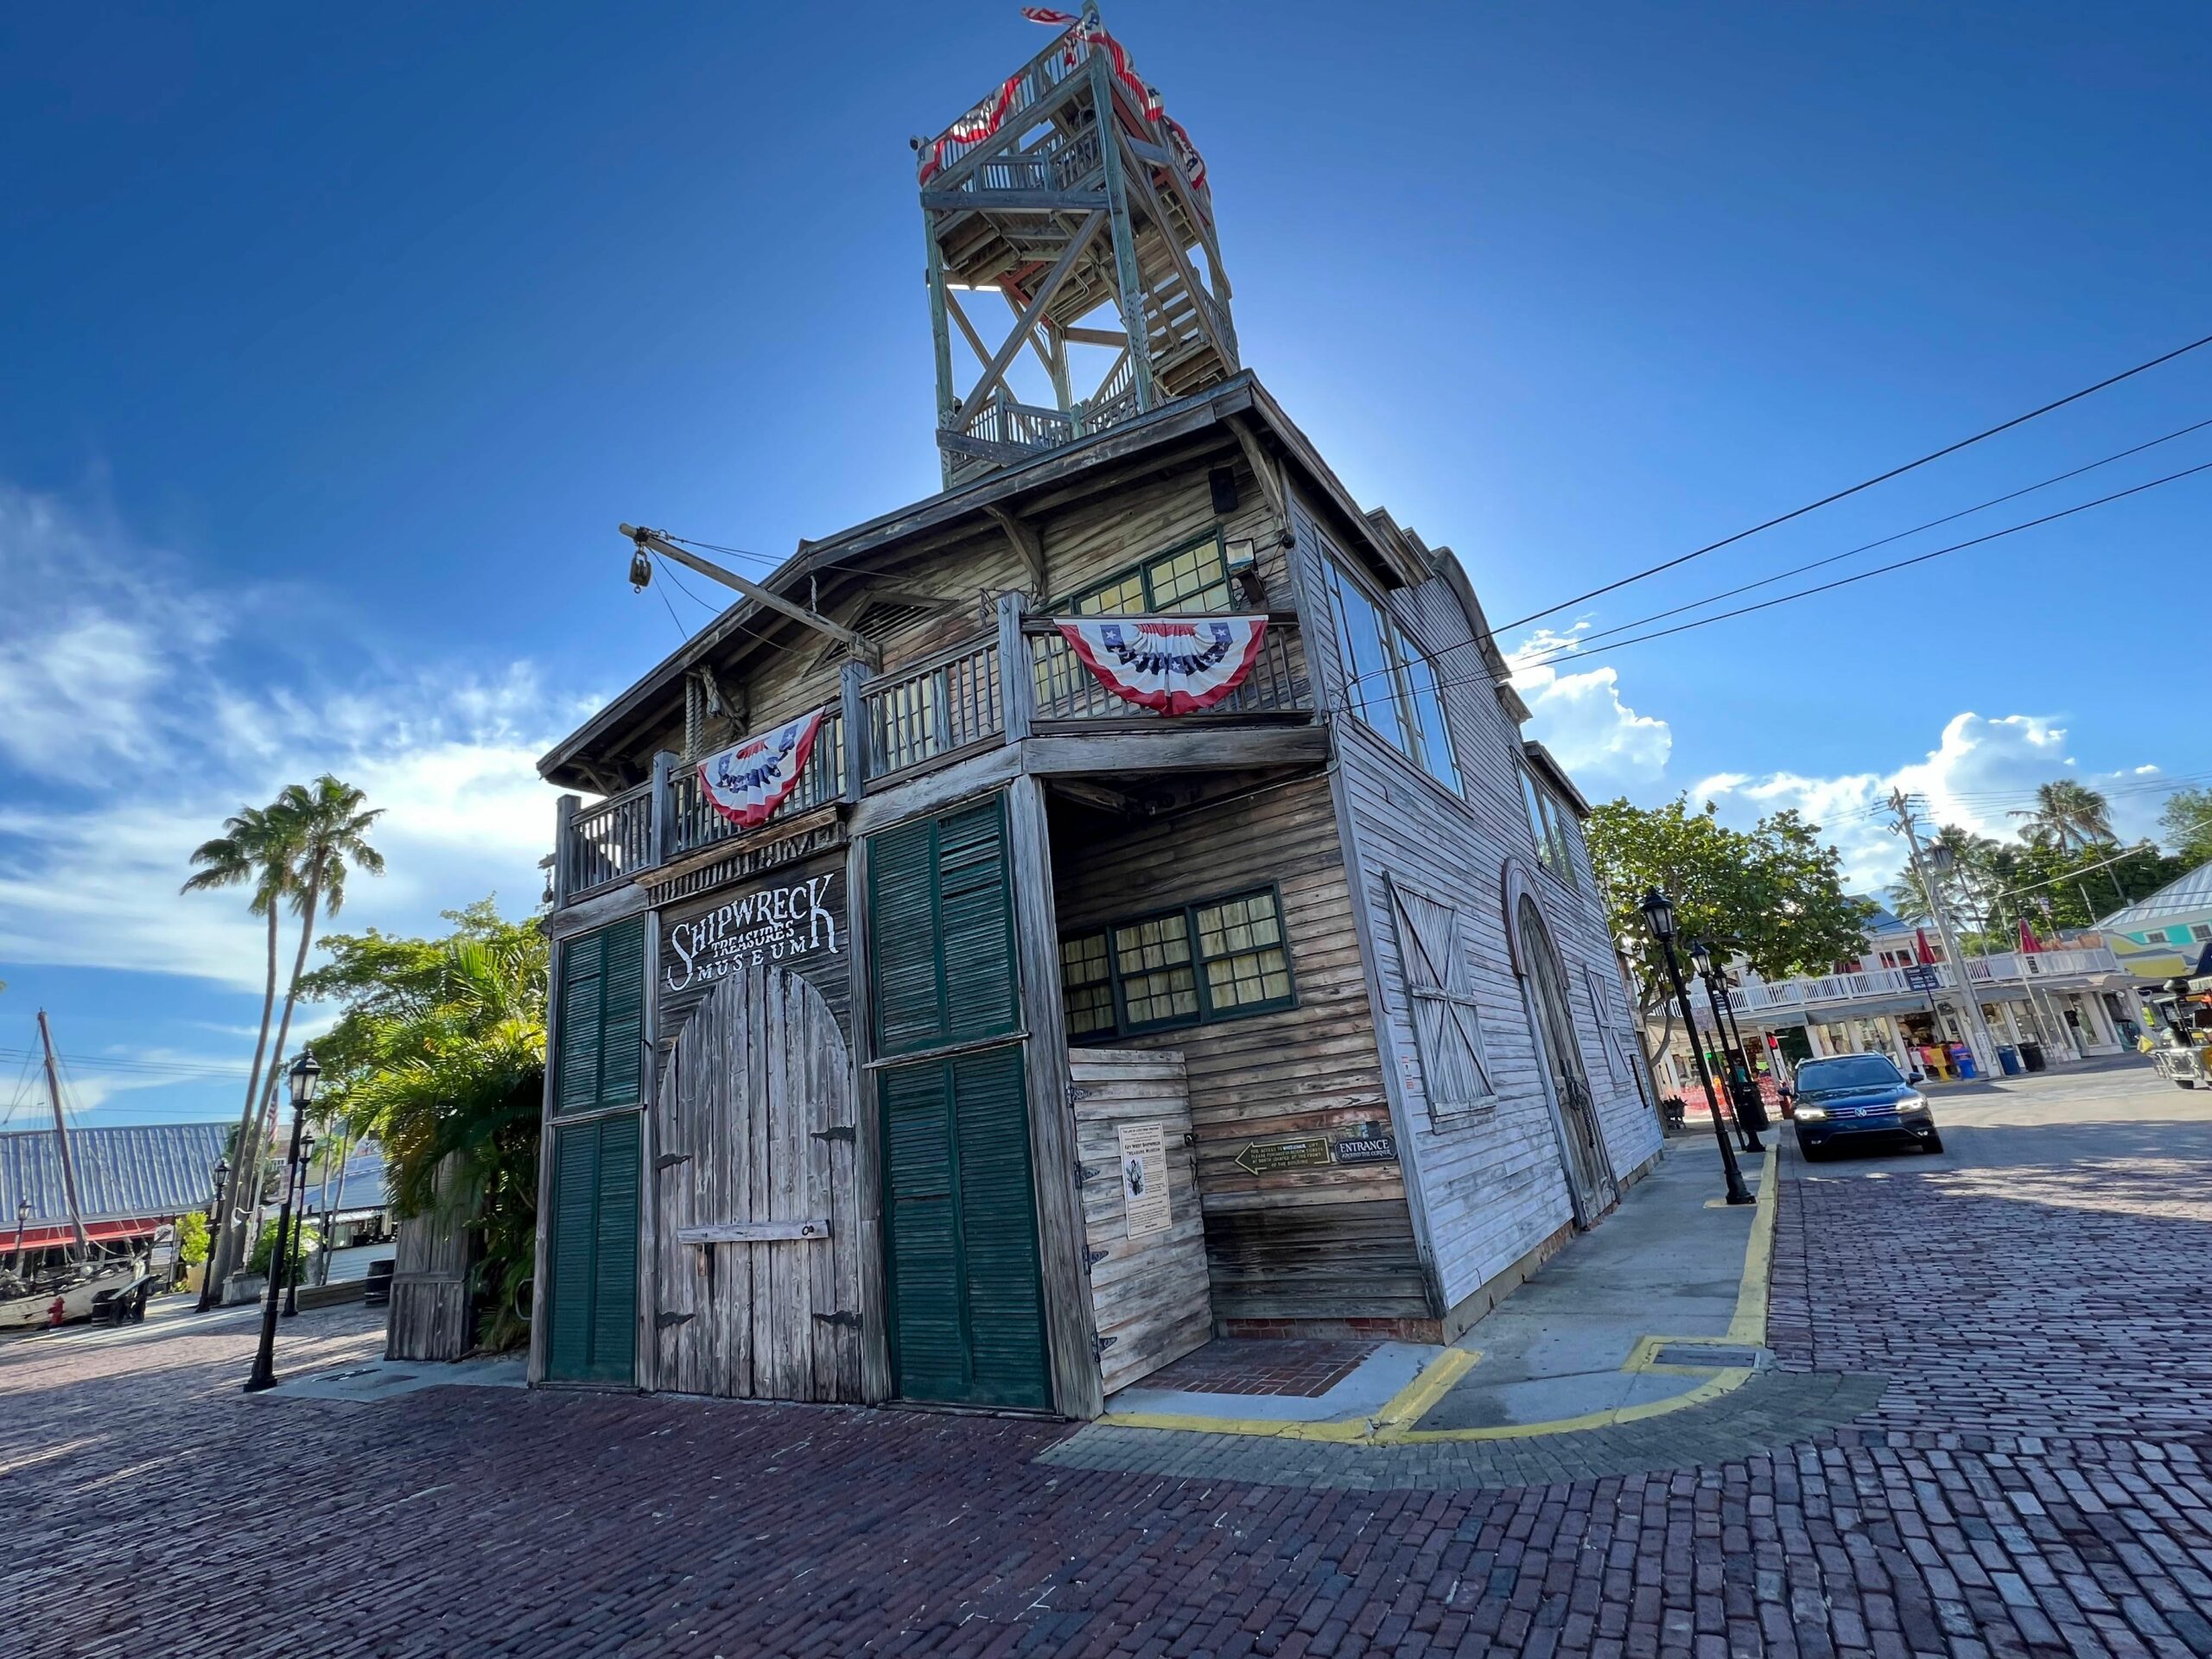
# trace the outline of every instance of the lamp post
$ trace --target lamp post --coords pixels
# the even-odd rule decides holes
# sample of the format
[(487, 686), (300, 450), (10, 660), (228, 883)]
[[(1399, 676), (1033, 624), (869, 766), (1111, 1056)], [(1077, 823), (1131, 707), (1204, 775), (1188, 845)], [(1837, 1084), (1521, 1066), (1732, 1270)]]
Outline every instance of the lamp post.
[(299, 1240), (303, 1235), (306, 1215), (307, 1170), (317, 1140), (311, 1127), (299, 1129), (294, 1165), (288, 1171), (288, 1180), (293, 1185), (288, 1190), (288, 1201), (295, 1187), (298, 1197), (293, 1213), (295, 1217), (293, 1246), (283, 1261), (286, 1287), (283, 1316), (295, 1317), (298, 1312), (296, 1296), (299, 1277)]
[(271, 1263), (260, 1340), (251, 1376), (244, 1387), (247, 1392), (263, 1391), (276, 1385), (273, 1362), (274, 1344), (284, 1282), (288, 1278), (288, 1239), (292, 1213), (292, 1192), (305, 1129), (306, 1112), (315, 1096), (321, 1070), (309, 1050), (304, 1049), (289, 1071), (289, 1092), (295, 1115), (287, 1163), (287, 1176)]
[(20, 1198), (16, 1211), (17, 1225), (14, 1249), (15, 1271), (20, 1275), (23, 1268), (23, 1237), (32, 1205), (28, 1197)]
[(207, 1212), (208, 1229), (208, 1254), (202, 1264), (203, 1285), (195, 1312), (206, 1312), (215, 1306), (218, 1292), (215, 1279), (215, 1231), (231, 1173), (231, 1166), (226, 1157), (220, 1157), (212, 1169), (213, 1193)]
[(1719, 1098), (1697, 1038), (1694, 1014), (1675, 949), (1675, 919), (1672, 901), (1656, 887), (1648, 892), (1640, 906), (1655, 938), (1660, 944), (1676, 1003), (1690, 1036), (1694, 1063), (1708, 1102), (1725, 1173), (1727, 1203), (1744, 1205), (1756, 1201), (1745, 1185), (1720, 1110)]
[(1689, 945), (1694, 970), (1704, 984), (1724, 1054), (1726, 1089), (1743, 1150), (1750, 1154), (1765, 1151), (1758, 1132), (1764, 1125), (1764, 1114), (1757, 1103), (1755, 1084), (1751, 1078), (1749, 1056), (1726, 993), (1724, 976), (1717, 964), (1711, 943), (1700, 938)]

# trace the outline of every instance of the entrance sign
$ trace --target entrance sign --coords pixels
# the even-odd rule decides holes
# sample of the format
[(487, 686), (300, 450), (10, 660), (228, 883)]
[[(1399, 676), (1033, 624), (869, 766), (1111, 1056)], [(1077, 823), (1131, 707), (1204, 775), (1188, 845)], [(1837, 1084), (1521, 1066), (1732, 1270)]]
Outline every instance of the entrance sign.
[(1249, 675), (1264, 639), (1268, 619), (1262, 615), (1194, 618), (1101, 617), (1053, 619), (1076, 656), (1115, 696), (1169, 717), (1208, 709), (1229, 697)]
[(1308, 1136), (1274, 1141), (1249, 1143), (1237, 1153), (1235, 1163), (1249, 1173), (1258, 1174), (1289, 1170), (1325, 1166), (1332, 1163), (1331, 1143), (1323, 1136)]
[(810, 757), (827, 711), (826, 705), (702, 760), (697, 768), (702, 795), (714, 810), (737, 828), (747, 828), (766, 820), (793, 792)]
[(1341, 1166), (1397, 1161), (1399, 1155), (1395, 1136), (1390, 1135), (1379, 1135), (1336, 1141), (1332, 1147), (1334, 1161)]
[(1156, 1123), (1119, 1126), (1118, 1139), (1128, 1237), (1138, 1238), (1168, 1230), (1173, 1221), (1162, 1125)]

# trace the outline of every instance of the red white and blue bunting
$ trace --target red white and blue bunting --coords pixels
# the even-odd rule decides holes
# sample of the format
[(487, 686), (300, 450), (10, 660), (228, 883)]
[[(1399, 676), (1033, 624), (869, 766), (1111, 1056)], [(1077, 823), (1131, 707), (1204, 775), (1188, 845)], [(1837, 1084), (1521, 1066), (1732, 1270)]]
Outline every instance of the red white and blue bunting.
[(758, 825), (773, 814), (793, 792), (807, 764), (828, 709), (824, 707), (799, 716), (768, 732), (747, 738), (736, 745), (701, 760), (697, 768), (702, 797), (710, 808), (740, 829)]
[(1266, 616), (1231, 616), (1194, 619), (1126, 617), (1054, 618), (1054, 623), (1080, 660), (1116, 696), (1170, 717), (1210, 709), (1230, 696), (1247, 677), (1260, 652), (1267, 626)]

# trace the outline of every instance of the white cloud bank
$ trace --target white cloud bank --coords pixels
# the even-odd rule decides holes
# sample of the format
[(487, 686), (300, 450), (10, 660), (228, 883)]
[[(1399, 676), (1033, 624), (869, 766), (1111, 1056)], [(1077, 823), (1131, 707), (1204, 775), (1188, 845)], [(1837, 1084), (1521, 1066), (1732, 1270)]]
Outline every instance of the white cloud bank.
[(1509, 657), (1515, 688), (1531, 710), (1526, 734), (1543, 743), (1571, 775), (1592, 778), (1606, 788), (1656, 779), (1663, 772), (1673, 747), (1672, 730), (1664, 720), (1639, 714), (1622, 701), (1617, 671), (1609, 664), (1576, 671), (1570, 667), (1578, 634), (1588, 625), (1580, 622), (1564, 632), (1541, 629), (1522, 641)]
[(236, 893), (179, 897), (189, 852), (243, 804), (266, 803), (283, 785), (329, 771), (361, 788), (385, 813), (373, 835), (391, 874), (353, 881), (340, 927), (428, 928), (439, 911), (497, 892), (510, 914), (534, 905), (543, 885), (537, 862), (550, 849), (555, 793), (537, 778), (533, 761), (588, 705), (549, 696), (527, 662), (492, 671), (423, 670), (410, 677), (372, 671), (345, 685), (271, 683), (264, 594), (202, 592), (181, 564), (95, 516), (0, 484), (0, 961), (178, 974), (258, 992), (266, 938)]

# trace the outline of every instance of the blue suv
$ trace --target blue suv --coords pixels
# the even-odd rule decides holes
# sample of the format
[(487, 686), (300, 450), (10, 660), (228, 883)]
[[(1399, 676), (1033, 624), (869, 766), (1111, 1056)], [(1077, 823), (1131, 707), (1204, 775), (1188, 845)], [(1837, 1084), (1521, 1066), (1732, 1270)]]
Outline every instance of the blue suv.
[(1879, 1054), (1854, 1054), (1805, 1060), (1796, 1070), (1796, 1104), (1792, 1120), (1800, 1151), (1809, 1161), (1823, 1158), (1831, 1146), (1842, 1142), (1909, 1141), (1927, 1153), (1941, 1153), (1943, 1147), (1927, 1099), (1900, 1074), (1891, 1059)]

